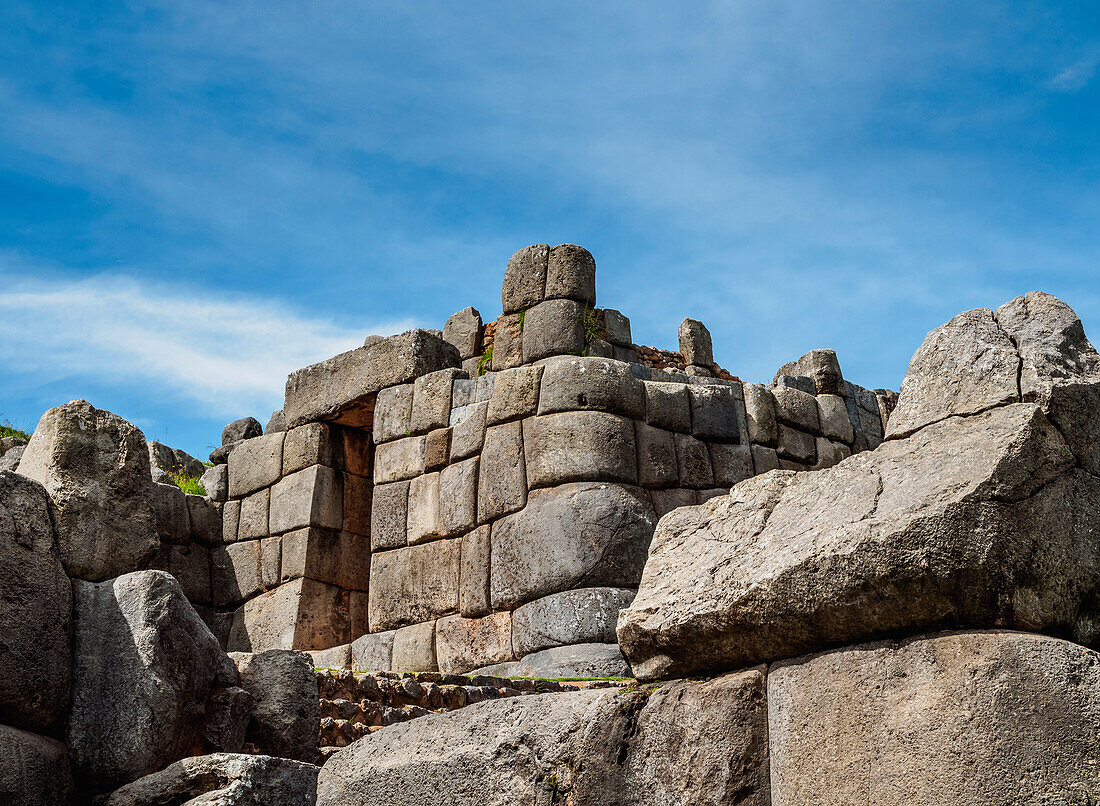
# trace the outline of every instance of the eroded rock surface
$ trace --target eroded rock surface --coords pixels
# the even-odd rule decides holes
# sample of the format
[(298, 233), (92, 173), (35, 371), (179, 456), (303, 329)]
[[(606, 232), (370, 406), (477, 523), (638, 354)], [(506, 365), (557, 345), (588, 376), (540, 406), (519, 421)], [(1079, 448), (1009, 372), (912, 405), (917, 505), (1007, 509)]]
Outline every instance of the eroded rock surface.
[[(776, 471), (738, 484), (729, 496), (671, 513), (658, 525), (637, 598), (621, 615), (617, 635), (638, 677), (674, 676), (757, 663), (902, 631), (915, 632), (946, 626), (1013, 627), (1070, 637), (1084, 644), (1097, 643), (1100, 480), (1092, 471), (1099, 359), (1066, 305), (1046, 295), (1030, 295), (1002, 306), (997, 315), (970, 311), (932, 333), (915, 356), (894, 416), (890, 423), (894, 436), (874, 451), (858, 454), (827, 470), (805, 474)], [(1031, 379), (1022, 394), (1016, 386), (1016, 372)]]

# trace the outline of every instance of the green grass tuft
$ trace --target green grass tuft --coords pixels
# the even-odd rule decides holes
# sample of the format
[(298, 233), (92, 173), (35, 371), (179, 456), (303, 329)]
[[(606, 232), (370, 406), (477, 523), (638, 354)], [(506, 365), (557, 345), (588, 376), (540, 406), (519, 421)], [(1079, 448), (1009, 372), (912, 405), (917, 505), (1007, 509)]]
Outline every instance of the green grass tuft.
[(493, 345), (490, 345), (479, 361), (477, 371), (478, 376), (483, 375), (490, 371), (492, 362), (493, 350)]
[(30, 435), (25, 432), (14, 427), (9, 424), (0, 425), (0, 438), (9, 437), (17, 437), (26, 440), (30, 440)]
[(182, 473), (168, 473), (171, 479), (184, 493), (205, 496), (206, 491), (199, 477), (185, 475)]

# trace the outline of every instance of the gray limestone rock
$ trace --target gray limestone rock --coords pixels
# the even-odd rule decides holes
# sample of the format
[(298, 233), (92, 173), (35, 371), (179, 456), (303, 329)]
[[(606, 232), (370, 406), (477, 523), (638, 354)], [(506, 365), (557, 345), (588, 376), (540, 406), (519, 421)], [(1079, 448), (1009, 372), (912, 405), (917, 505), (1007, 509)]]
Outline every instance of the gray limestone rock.
[(675, 447), (675, 435), (671, 432), (650, 426), (642, 422), (635, 421), (635, 436), (637, 448), (639, 481), (641, 486), (649, 489), (676, 486), (679, 479), (677, 457)]
[(215, 464), (204, 471), (201, 477), (201, 483), (208, 497), (213, 501), (224, 502), (228, 497), (228, 464)]
[(409, 383), (388, 387), (378, 392), (374, 409), (373, 432), (373, 440), (375, 444), (387, 442), (400, 437), (411, 435), (411, 427), (413, 392), (413, 383)]
[(459, 594), (459, 613), (463, 616), (470, 618), (485, 616), (491, 611), (490, 594), (491, 534), (491, 528), (487, 523), (470, 532), (462, 537)]
[(240, 676), (240, 685), (256, 699), (248, 725), (247, 739), (260, 753), (312, 763), (316, 760), (318, 749), (317, 727), (320, 721), (319, 692), (312, 659), (305, 652), (277, 649), (254, 654), (236, 653), (232, 656)]
[(689, 318), (685, 318), (680, 325), (678, 330), (680, 352), (686, 365), (694, 365), (709, 368), (714, 366), (712, 342), (710, 332), (702, 322)]
[(461, 362), (457, 349), (437, 334), (427, 330), (417, 329), (384, 339), (368, 347), (358, 348), (294, 372), (288, 377), (284, 410), (288, 428), (319, 420), (342, 423), (351, 426), (365, 426), (371, 423), (375, 395), (383, 388), (409, 382), (430, 372), (450, 367), (458, 367)]
[(450, 465), (440, 472), (440, 513), (442, 533), (445, 536), (458, 536), (470, 531), (477, 525), (477, 495), (478, 461), (477, 457)]
[(0, 779), (0, 802), (8, 806), (70, 806), (74, 795), (67, 747), (59, 741), (0, 724)]
[(335, 467), (342, 465), (342, 455), (343, 441), (336, 432), (337, 427), (331, 426), (324, 423), (309, 423), (286, 431), (281, 450), (281, 467), (280, 476), (286, 476), (315, 464), (321, 464)]
[(915, 806), (1063, 803), (1089, 803), (1100, 790), (1100, 753), (1095, 740), (1100, 714), (1100, 655), (1062, 640), (1019, 633), (993, 631), (954, 633), (851, 647), (777, 664), (768, 669), (768, 690), (772, 806), (838, 806), (856, 803), (880, 806), (903, 803)]
[(362, 635), (351, 643), (351, 662), (353, 670), (366, 671), (387, 671), (392, 668), (391, 663), (395, 631), (390, 630), (377, 633), (370, 633)]
[(229, 474), (229, 496), (236, 498), (242, 497), (275, 484), (282, 475), (282, 454), (285, 432), (279, 432), (270, 435), (257, 437), (246, 440), (234, 449), (228, 460)]
[(382, 444), (377, 446), (375, 456), (374, 481), (376, 485), (413, 478), (424, 471), (426, 451), (426, 436), (413, 436)]
[(496, 373), (493, 394), (489, 400), (486, 415), (486, 423), (490, 426), (535, 414), (539, 401), (540, 380), (543, 374), (543, 366), (522, 366)]
[(714, 442), (734, 443), (735, 442), (748, 443), (749, 437), (744, 401), (740, 385), (724, 385), (688, 386), (692, 418), (692, 433), (696, 438)]
[(412, 672), (434, 672), (437, 668), (435, 649), (435, 621), (429, 621), (400, 628), (394, 632), (391, 665), (393, 670)]
[(218, 607), (234, 606), (254, 596), (263, 590), (261, 539), (239, 541), (226, 546), (216, 547), (210, 552), (210, 581), (214, 605)]
[(679, 511), (661, 520), (636, 600), (620, 619), (619, 639), (637, 674), (649, 677), (744, 665), (901, 630), (917, 630), (943, 624), (977, 627), (1005, 625), (1072, 635), (1085, 644), (1097, 642), (1094, 607), (1100, 551), (1087, 526), (1100, 514), (1100, 480), (1073, 467), (1073, 456), (1058, 433), (1035, 404), (1012, 404), (975, 416), (945, 420), (816, 473), (772, 473), (740, 483), (728, 497)]
[(484, 523), (523, 508), (527, 500), (527, 481), (524, 458), (522, 427), (518, 421), (487, 428), (479, 466), (478, 495), (478, 523)]
[(646, 398), (646, 423), (652, 426), (682, 433), (691, 433), (691, 402), (686, 384), (678, 383), (653, 381), (644, 383)]
[(17, 471), (23, 454), (25, 451), (25, 446), (21, 445), (17, 445), (6, 451), (0, 458), (0, 471)]
[(71, 679), (71, 587), (60, 560), (57, 538), (50, 518), (48, 497), (41, 484), (11, 472), (0, 472), (0, 670), (0, 722), (40, 733), (52, 732), (64, 718), (69, 698)]
[(615, 629), (619, 610), (628, 605), (634, 597), (634, 591), (630, 589), (601, 587), (597, 588), (579, 588), (549, 595), (521, 606), (514, 611), (512, 619), (512, 645), (516, 656), (523, 656), (556, 646), (586, 643), (616, 643)]
[(492, 350), (491, 370), (497, 372), (519, 366), (524, 363), (522, 325), (524, 317), (522, 313), (500, 315), (497, 319)]
[(467, 307), (449, 317), (443, 329), (443, 339), (457, 347), (461, 359), (466, 359), (479, 355), (481, 338), (482, 322), (480, 313), (472, 307)]
[(751, 448), (754, 472), (758, 475), (779, 468), (779, 461), (777, 453), (775, 449), (753, 444)]
[(617, 643), (583, 643), (546, 649), (521, 657), (515, 676), (551, 679), (631, 677), (631, 671), (621, 652)]
[(643, 382), (634, 377), (628, 364), (618, 361), (594, 357), (561, 356), (547, 360), (542, 378), (541, 393), (538, 398), (538, 415), (557, 412), (587, 410), (595, 410), (613, 413), (640, 420), (645, 418), (646, 389)]
[(829, 394), (821, 394), (816, 397), (822, 434), (829, 439), (851, 445), (854, 439), (854, 430), (848, 414), (845, 399), (839, 395)]
[(272, 413), (264, 430), (265, 435), (279, 432), (287, 430), (287, 426), (284, 412), (280, 409)]
[(461, 376), (462, 370), (448, 368), (429, 373), (416, 378), (413, 384), (413, 395), (411, 417), (409, 427), (411, 434), (418, 434), (448, 426), (454, 380)]
[(709, 445), (709, 449), (715, 485), (722, 488), (729, 488), (754, 475), (754, 468), (750, 446), (746, 444), (732, 444), (714, 443)]
[(166, 572), (139, 571), (100, 583), (77, 581), (74, 586), (73, 696), (67, 736), (75, 777), (86, 793), (107, 791), (154, 771), (186, 755), (202, 744), (209, 700), (218, 690), (236, 684), (236, 672), (228, 657), (183, 594), (177, 581)]
[(505, 314), (513, 314), (525, 310), (538, 303), (544, 298), (548, 262), (550, 250), (548, 245), (541, 244), (527, 247), (518, 251), (509, 259), (505, 272), (502, 289), (502, 309)]
[(821, 433), (821, 427), (816, 399), (814, 395), (787, 386), (776, 386), (771, 391), (776, 403), (776, 417), (780, 423), (815, 435)]
[(164, 483), (153, 482), (149, 488), (149, 499), (153, 509), (157, 532), (162, 543), (185, 544), (191, 541), (191, 530), (186, 497), (182, 490), (172, 482)]
[(544, 299), (563, 298), (578, 301), (590, 307), (595, 306), (596, 294), (596, 268), (594, 259), (589, 251), (580, 246), (569, 244), (561, 244), (550, 249), (547, 266)]
[(707, 443), (685, 434), (675, 434), (675, 443), (679, 481), (680, 486), (691, 489), (706, 489), (714, 486), (714, 475)]
[(830, 349), (814, 349), (802, 356), (796, 363), (796, 374), (800, 376), (809, 377), (814, 383), (816, 394), (840, 394), (843, 386), (844, 381), (839, 363), (834, 351)]
[(584, 309), (580, 303), (566, 299), (555, 299), (539, 303), (526, 311), (522, 323), (522, 363), (529, 363), (556, 355), (580, 355), (585, 347)]
[(770, 390), (762, 384), (747, 383), (742, 386), (745, 405), (749, 438), (752, 443), (767, 446), (776, 446), (778, 439), (778, 432), (776, 416), (776, 402)]
[(615, 481), (633, 484), (638, 482), (637, 460), (633, 422), (629, 419), (604, 412), (578, 411), (544, 415), (523, 421), (523, 441), (526, 459), (526, 479), (530, 488), (543, 487), (573, 481)]
[(69, 576), (98, 582), (141, 567), (152, 558), (159, 546), (155, 516), (150, 499), (151, 480), (148, 451), (141, 430), (116, 415), (95, 408), (82, 399), (45, 411), (20, 461), (19, 473), (42, 483), (50, 497), (51, 512), (58, 535), (62, 561)]
[(407, 513), (410, 482), (402, 481), (375, 486), (373, 490), (370, 534), (372, 551), (400, 547), (407, 545)]
[(178, 581), (185, 595), (192, 604), (211, 604), (211, 552), (204, 546), (191, 543), (183, 545), (170, 544), (166, 543), (150, 563), (150, 569), (167, 571)]
[(806, 464), (813, 464), (816, 460), (816, 440), (813, 435), (781, 423), (778, 427), (779, 435), (777, 450), (779, 457)]
[(259, 421), (252, 417), (245, 417), (229, 423), (223, 428), (221, 436), (221, 444), (224, 446), (263, 435), (263, 428)]
[(298, 578), (249, 600), (235, 611), (228, 641), (230, 651), (261, 652), (270, 649), (288, 649), (311, 650), (327, 648), (347, 642), (350, 618), (348, 599), (350, 595), (337, 586), (310, 579)]
[(416, 477), (411, 481), (409, 491), (407, 529), (407, 539), (409, 545), (427, 542), (443, 536), (440, 501), (440, 472), (424, 474)]
[(662, 517), (675, 509), (685, 506), (695, 506), (698, 502), (696, 492), (690, 489), (676, 488), (658, 490), (652, 490), (650, 494), (657, 518)]
[(205, 470), (205, 466), (201, 462), (180, 449), (174, 449), (157, 441), (148, 441), (147, 445), (150, 459), (151, 473), (155, 478), (158, 474), (158, 470), (162, 474), (179, 474), (190, 477), (200, 477)]
[(343, 483), (341, 475), (331, 468), (321, 465), (315, 465), (281, 479), (270, 491), (270, 534), (276, 534), (312, 526), (339, 530), (343, 524)]
[(452, 539), (435, 541), (377, 553), (372, 556), (370, 572), (370, 592), (368, 614), (370, 631), (377, 632), (430, 620), (439, 616), (457, 611), (460, 564), (460, 541)]
[(491, 701), (433, 718), (418, 719), (385, 729), (335, 755), (322, 769), (318, 782), (318, 806), (472, 806), (568, 802), (582, 806), (665, 806), (669, 804), (734, 804), (764, 806), (769, 802), (765, 678), (759, 669), (703, 682), (672, 682), (648, 692), (592, 689)]
[(639, 578), (656, 521), (656, 516), (646, 494), (638, 488), (590, 482), (572, 484), (532, 491), (526, 508), (493, 524), (491, 560), (491, 597), (494, 610), (508, 609), (558, 591), (576, 587), (631, 587)]
[(270, 496), (270, 489), (263, 489), (249, 496), (241, 501), (241, 506), (236, 540), (241, 541), (256, 539), (266, 537), (271, 533), (269, 516)]
[(511, 613), (499, 612), (480, 618), (466, 618), (459, 616), (450, 616), (439, 619), (436, 623), (436, 658), (440, 672), (456, 674), (467, 673), (474, 669), (488, 665), (511, 661), (514, 657), (511, 644)]
[(488, 402), (475, 402), (467, 406), (462, 418), (452, 424), (450, 455), (451, 461), (459, 461), (480, 454), (484, 440), (487, 418)]
[(630, 320), (618, 310), (612, 309), (604, 309), (600, 312), (607, 341), (613, 345), (627, 347), (632, 346)]
[(259, 755), (216, 753), (183, 759), (116, 790), (99, 802), (98, 806), (256, 806), (315, 806), (318, 767), (290, 759)]

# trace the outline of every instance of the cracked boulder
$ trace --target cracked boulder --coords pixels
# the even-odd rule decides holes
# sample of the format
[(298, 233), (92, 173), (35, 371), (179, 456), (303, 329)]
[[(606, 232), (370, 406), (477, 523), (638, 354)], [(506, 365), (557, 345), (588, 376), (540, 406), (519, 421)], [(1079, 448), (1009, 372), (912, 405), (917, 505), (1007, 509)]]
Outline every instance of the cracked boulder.
[(638, 678), (676, 676), (753, 664), (889, 635), (952, 627), (1005, 627), (1063, 636), (1093, 647), (1100, 642), (1100, 481), (1095, 473), (1100, 359), (1070, 308), (1049, 295), (1033, 293), (991, 311), (968, 312), (929, 334), (910, 367), (886, 443), (813, 474), (776, 471), (741, 482), (727, 496), (674, 511), (660, 521), (636, 599), (619, 617), (619, 641)]
[(766, 693), (763, 669), (754, 669), (703, 682), (675, 681), (646, 691), (598, 689), (528, 696), (486, 702), (473, 707), (395, 725), (360, 740), (331, 757), (318, 777), (318, 806), (408, 806), (569, 803), (578, 806), (660, 806), (667, 804), (736, 804), (763, 806), (769, 802)]

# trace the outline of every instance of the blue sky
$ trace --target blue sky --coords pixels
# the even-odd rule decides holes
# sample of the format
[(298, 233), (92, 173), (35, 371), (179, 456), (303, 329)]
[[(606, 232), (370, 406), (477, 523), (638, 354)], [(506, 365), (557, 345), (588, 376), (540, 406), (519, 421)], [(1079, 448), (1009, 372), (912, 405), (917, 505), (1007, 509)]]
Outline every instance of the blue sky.
[(80, 396), (131, 419), (153, 437), (205, 457), (229, 419), (278, 409), (287, 371), (359, 344), (366, 334), (442, 324), (450, 313), (471, 303), (489, 320), (500, 314), (500, 281), (508, 255), (528, 243), (580, 242), (597, 257), (598, 304), (630, 315), (636, 342), (675, 349), (677, 323), (688, 314), (709, 324), (719, 362), (747, 380), (769, 380), (778, 366), (819, 345), (836, 348), (847, 378), (864, 385), (897, 387), (925, 332), (966, 307), (993, 306), (1036, 287), (1066, 298), (1096, 337), (1100, 330), (1100, 7), (1096, 3), (821, 1), (670, 3), (181, 2), (45, 4), (7, 0), (0, 13), (0, 416), (31, 427), (45, 408)]

